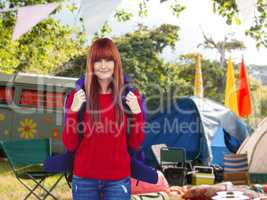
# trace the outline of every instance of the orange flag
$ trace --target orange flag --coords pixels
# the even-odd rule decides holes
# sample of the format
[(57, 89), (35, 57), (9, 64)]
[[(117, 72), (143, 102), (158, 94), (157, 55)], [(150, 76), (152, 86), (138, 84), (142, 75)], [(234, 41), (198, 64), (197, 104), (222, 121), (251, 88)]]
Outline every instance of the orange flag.
[(239, 116), (243, 117), (248, 116), (251, 112), (251, 100), (250, 93), (249, 84), (247, 79), (246, 68), (243, 57), (242, 56), (242, 61), (240, 67), (239, 85), (238, 94), (238, 104)]

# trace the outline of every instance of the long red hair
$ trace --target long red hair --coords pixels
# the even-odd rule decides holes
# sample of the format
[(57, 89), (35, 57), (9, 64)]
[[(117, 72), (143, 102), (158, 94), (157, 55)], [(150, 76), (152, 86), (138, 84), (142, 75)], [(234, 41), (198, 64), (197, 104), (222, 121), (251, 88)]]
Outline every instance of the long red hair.
[(101, 38), (94, 41), (89, 50), (87, 58), (87, 64), (85, 78), (85, 90), (88, 101), (87, 102), (87, 111), (89, 111), (91, 122), (95, 121), (99, 121), (100, 117), (99, 112), (99, 106), (98, 102), (99, 96), (100, 86), (98, 83), (96, 75), (94, 73), (94, 62), (95, 62), (101, 59), (114, 60), (114, 68), (113, 79), (108, 87), (112, 89), (113, 102), (116, 112), (116, 121), (120, 123), (123, 119), (122, 105), (121, 94), (124, 84), (122, 65), (120, 54), (118, 49), (111, 39), (107, 38)]

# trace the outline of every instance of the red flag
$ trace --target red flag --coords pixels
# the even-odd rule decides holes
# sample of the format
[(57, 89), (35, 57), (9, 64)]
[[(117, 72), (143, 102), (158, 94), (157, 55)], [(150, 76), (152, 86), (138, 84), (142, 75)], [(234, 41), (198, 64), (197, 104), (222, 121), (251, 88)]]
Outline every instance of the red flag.
[(243, 57), (242, 56), (242, 61), (240, 67), (239, 85), (238, 96), (238, 105), (239, 115), (242, 117), (248, 116), (251, 112), (251, 102), (250, 91), (248, 81), (247, 79), (246, 68)]

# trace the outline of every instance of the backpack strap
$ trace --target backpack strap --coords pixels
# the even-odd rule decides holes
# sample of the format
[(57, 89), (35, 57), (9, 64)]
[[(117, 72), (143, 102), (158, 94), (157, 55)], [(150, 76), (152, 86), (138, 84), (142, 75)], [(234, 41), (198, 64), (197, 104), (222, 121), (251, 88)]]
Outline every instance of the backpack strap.
[[(84, 128), (82, 123), (81, 123), (83, 120), (83, 116), (85, 112), (86, 105), (85, 101), (81, 106), (80, 110), (78, 112), (77, 120), (78, 126), (76, 128), (80, 141), (79, 139), (80, 143), (83, 137), (83, 132)], [(70, 94), (72, 90), (65, 96), (64, 103), (64, 122), (66, 122), (66, 117), (67, 117), (66, 113), (67, 109), (67, 105), (69, 98)], [(77, 91), (80, 89), (78, 88), (74, 89)]]
[[(77, 120), (78, 126), (76, 128), (79, 138), (79, 143), (74, 152), (73, 153), (78, 149), (81, 142), (83, 138), (84, 134), (84, 130), (83, 123), (81, 123), (83, 120), (83, 116), (86, 109), (86, 102), (84, 102), (81, 107), (79, 111), (78, 112)], [(71, 172), (67, 173), (65, 173), (65, 178), (69, 187), (71, 188), (71, 184), (73, 176), (73, 169)], [(64, 105), (64, 120), (66, 123), (66, 105), (67, 105), (70, 93), (68, 93), (65, 98)], [(79, 88), (74, 89), (77, 91), (78, 89)]]
[(79, 142), (81, 143), (82, 140), (84, 135), (84, 131), (83, 122), (82, 124), (84, 114), (86, 110), (86, 102), (84, 102), (81, 106), (80, 110), (78, 112), (77, 120), (78, 126), (76, 128), (77, 132), (79, 136)]

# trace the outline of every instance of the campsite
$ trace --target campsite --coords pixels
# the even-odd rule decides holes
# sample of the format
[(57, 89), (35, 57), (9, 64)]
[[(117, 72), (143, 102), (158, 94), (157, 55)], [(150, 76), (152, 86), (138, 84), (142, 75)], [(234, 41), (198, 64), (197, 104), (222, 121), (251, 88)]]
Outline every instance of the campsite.
[[(249, 199), (262, 200), (267, 199), (267, 65), (266, 59), (267, 49), (267, 5), (266, 1), (218, 0), (112, 0), (108, 1), (96, 0), (8, 0), (0, 2), (0, 200), (36, 199), (69, 200), (90, 199), (94, 193), (96, 200), (110, 199), (153, 200), (204, 200)], [(89, 191), (87, 183), (97, 183), (97, 193)], [(112, 183), (121, 186), (112, 188)], [(123, 194), (125, 198), (116, 196)], [(119, 127), (117, 122), (123, 122)]]

